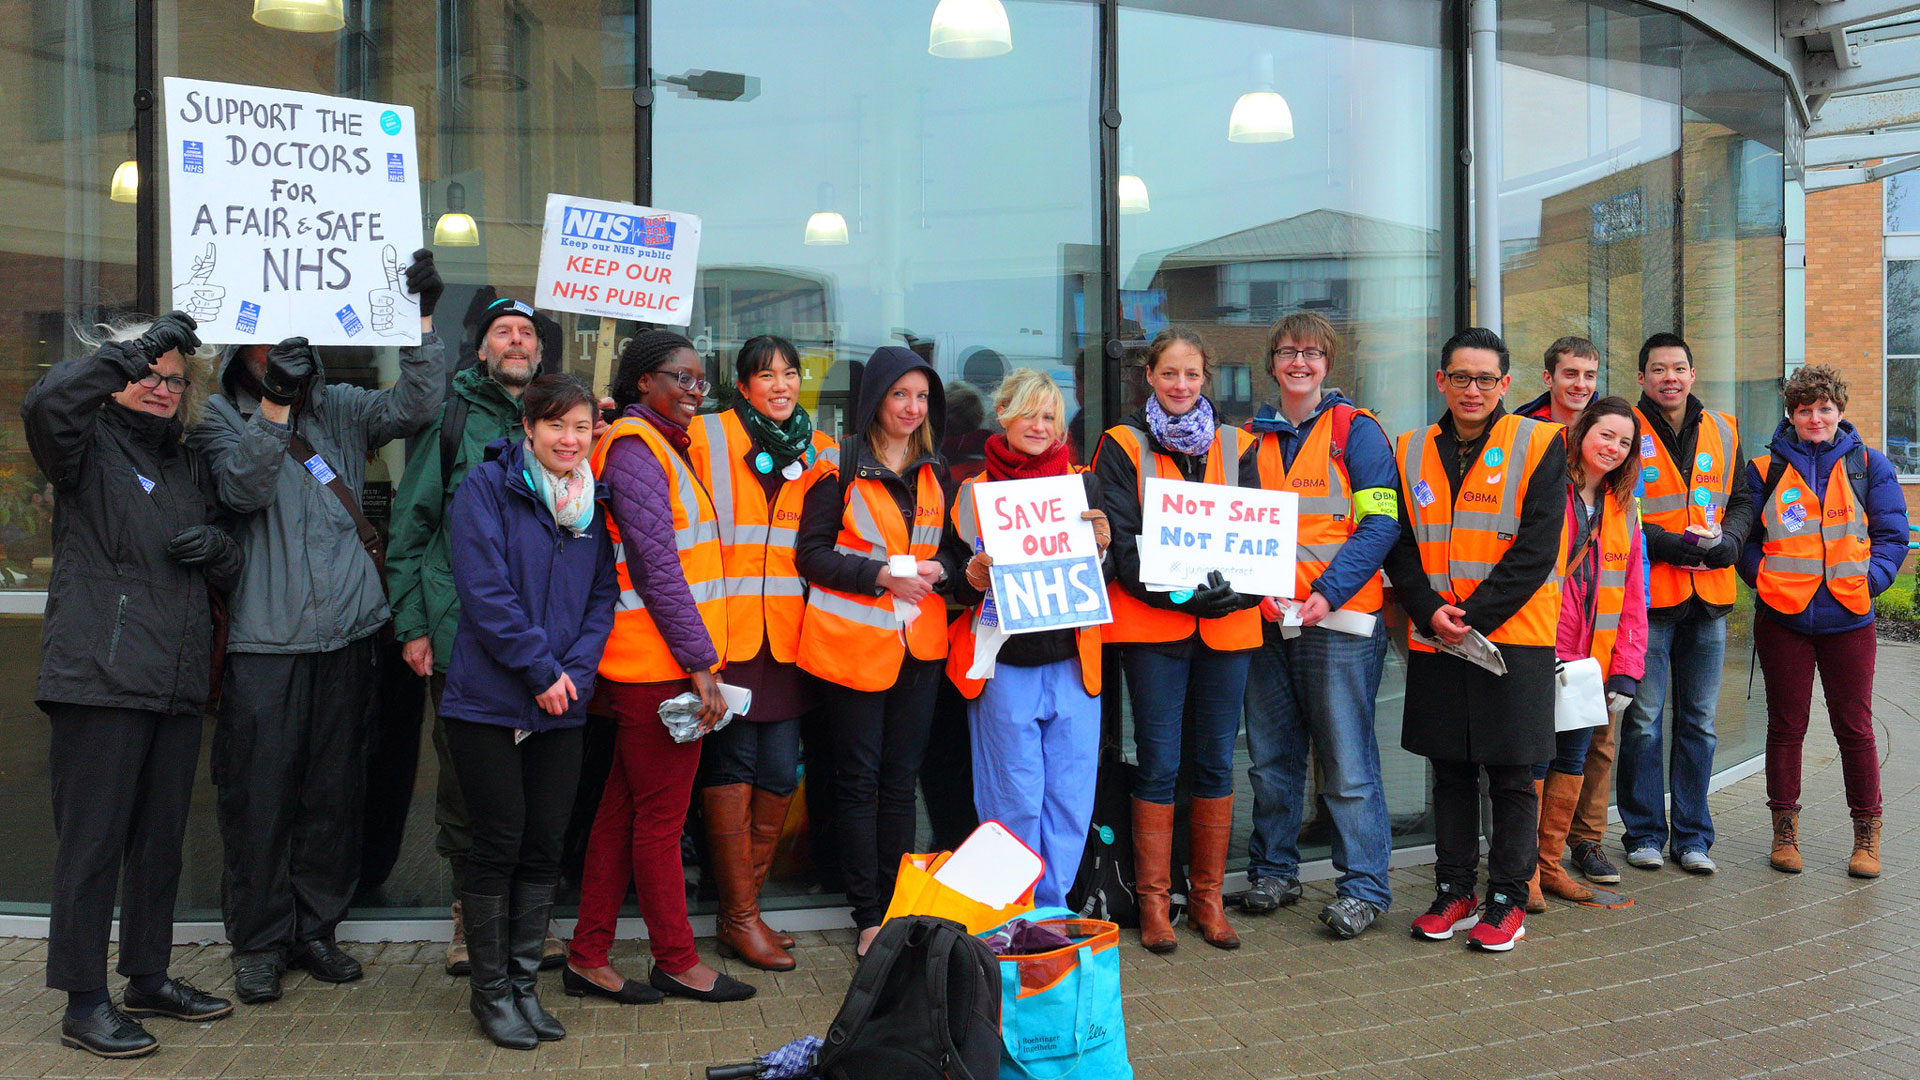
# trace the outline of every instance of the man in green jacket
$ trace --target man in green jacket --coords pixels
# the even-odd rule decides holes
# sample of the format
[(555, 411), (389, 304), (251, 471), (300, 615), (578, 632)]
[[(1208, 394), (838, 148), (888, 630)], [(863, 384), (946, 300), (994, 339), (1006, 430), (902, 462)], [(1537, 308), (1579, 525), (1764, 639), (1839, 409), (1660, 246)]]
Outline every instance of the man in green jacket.
[[(402, 658), (417, 675), (428, 677), (435, 716), (433, 740), (439, 764), (435, 814), (437, 852), (448, 861), (457, 897), (471, 843), (465, 806), (448, 752), (439, 709), (460, 608), (451, 573), (448, 511), (456, 489), (470, 468), (479, 464), (489, 443), (519, 430), (522, 392), (537, 374), (542, 350), (532, 308), (521, 302), (504, 297), (485, 308), (479, 327), (476, 365), (460, 369), (453, 378), (452, 391), (439, 418), (416, 438), (394, 505), (386, 566), (395, 640), (402, 643)], [(450, 975), (466, 975), (467, 957), (460, 907), (456, 900), (453, 906), (454, 929), (445, 964)], [(550, 951), (561, 957), (558, 940), (549, 940)]]

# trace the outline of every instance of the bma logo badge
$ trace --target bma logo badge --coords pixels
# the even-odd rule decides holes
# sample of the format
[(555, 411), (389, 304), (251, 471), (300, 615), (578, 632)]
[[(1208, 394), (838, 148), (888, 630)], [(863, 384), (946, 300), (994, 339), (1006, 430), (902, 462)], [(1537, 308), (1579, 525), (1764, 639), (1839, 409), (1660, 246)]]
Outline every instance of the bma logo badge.
[(1697, 455), (1695, 462), (1696, 468), (1703, 471), (1712, 469), (1714, 462), (1711, 455), (1703, 452)]
[(1504, 451), (1498, 447), (1488, 448), (1483, 457), (1483, 463), (1489, 468), (1498, 468), (1504, 460)]
[(1709, 489), (1705, 487), (1698, 487), (1693, 490), (1692, 500), (1696, 505), (1703, 506), (1707, 506), (1711, 500), (1711, 493)]

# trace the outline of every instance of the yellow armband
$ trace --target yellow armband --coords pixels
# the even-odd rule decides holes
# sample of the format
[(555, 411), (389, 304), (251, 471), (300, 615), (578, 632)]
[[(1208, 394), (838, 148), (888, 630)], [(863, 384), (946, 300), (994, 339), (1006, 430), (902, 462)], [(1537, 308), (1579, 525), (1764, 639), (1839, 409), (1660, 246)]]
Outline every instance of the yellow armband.
[(1353, 520), (1356, 524), (1371, 514), (1382, 514), (1395, 518), (1398, 514), (1398, 493), (1395, 488), (1377, 487), (1354, 491), (1351, 501), (1353, 513)]

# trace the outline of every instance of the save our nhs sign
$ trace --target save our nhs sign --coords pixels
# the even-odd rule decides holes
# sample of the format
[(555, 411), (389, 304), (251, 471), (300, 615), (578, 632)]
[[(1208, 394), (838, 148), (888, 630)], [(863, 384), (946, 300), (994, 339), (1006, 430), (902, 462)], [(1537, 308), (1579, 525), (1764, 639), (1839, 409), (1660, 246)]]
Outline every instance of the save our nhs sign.
[(695, 215), (627, 204), (555, 194), (547, 196), (536, 290), (536, 305), (556, 310), (673, 325), (690, 323), (702, 219)]
[(991, 598), (1000, 629), (1008, 634), (1109, 623), (1112, 619), (1092, 525), (1081, 516), (1088, 510), (1083, 479), (1077, 475), (975, 484), (973, 494), (983, 548), (994, 559), (990, 570)]

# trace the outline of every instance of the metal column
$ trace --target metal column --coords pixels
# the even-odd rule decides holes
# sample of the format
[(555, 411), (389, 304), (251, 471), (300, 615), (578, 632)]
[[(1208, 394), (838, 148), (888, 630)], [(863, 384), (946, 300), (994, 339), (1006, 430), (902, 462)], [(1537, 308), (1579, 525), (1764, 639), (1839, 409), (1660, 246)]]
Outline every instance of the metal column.
[(1500, 74), (1497, 51), (1498, 0), (1471, 0), (1469, 8), (1471, 83), (1469, 107), (1471, 112), (1474, 270), (1477, 324), (1499, 333), (1502, 326), (1502, 295), (1499, 191), (1501, 182), (1501, 107)]

